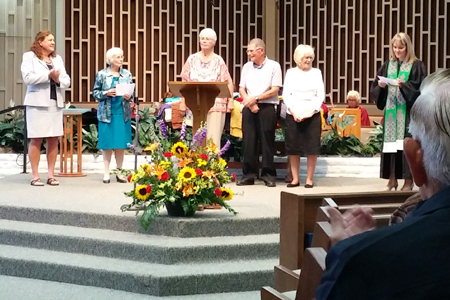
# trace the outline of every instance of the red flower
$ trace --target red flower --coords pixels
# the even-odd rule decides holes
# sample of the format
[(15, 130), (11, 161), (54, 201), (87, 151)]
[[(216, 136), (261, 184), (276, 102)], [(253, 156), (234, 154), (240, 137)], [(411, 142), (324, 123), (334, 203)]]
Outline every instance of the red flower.
[(208, 155), (204, 154), (201, 154), (200, 157), (201, 159), (206, 160), (208, 159)]
[(128, 182), (131, 182), (132, 175), (129, 175), (127, 178)]
[(221, 197), (222, 196), (222, 192), (220, 188), (216, 188), (214, 191), (214, 192), (217, 197)]
[(233, 173), (231, 174), (232, 180), (232, 182), (235, 182), (236, 181), (236, 177), (235, 173)]
[(202, 176), (203, 174), (202, 170), (200, 169), (195, 169), (195, 171), (198, 176)]
[(161, 176), (161, 181), (165, 181), (169, 179), (170, 177), (170, 175), (166, 172), (164, 172)]
[(243, 100), (243, 98), (241, 97), (237, 97), (235, 100), (239, 102), (242, 102)]
[(147, 193), (150, 194), (151, 194), (152, 188), (151, 184), (150, 186), (149, 184), (146, 189)]
[(164, 155), (164, 157), (169, 158), (171, 158), (172, 157), (172, 153), (170, 152), (165, 152)]

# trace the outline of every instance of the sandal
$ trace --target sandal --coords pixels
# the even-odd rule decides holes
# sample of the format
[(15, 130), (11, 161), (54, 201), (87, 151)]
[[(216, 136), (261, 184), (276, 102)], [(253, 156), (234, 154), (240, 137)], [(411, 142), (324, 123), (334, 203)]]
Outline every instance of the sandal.
[(32, 186), (44, 186), (44, 183), (39, 179), (41, 178), (39, 178), (32, 180), (31, 183)]
[(49, 185), (54, 186), (58, 186), (59, 184), (59, 183), (56, 179), (52, 178), (48, 178), (47, 183)]

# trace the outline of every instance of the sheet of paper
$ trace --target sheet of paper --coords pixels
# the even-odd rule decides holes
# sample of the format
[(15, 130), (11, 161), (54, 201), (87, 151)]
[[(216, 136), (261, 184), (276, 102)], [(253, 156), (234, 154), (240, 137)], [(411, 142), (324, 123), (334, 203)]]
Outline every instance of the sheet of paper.
[(398, 85), (396, 81), (396, 80), (382, 76), (378, 76), (378, 77), (380, 81), (385, 83), (389, 85), (396, 86)]
[(134, 83), (128, 84), (127, 84), (120, 83), (116, 85), (116, 95), (121, 96), (126, 95), (124, 94), (132, 95), (134, 91), (135, 85)]

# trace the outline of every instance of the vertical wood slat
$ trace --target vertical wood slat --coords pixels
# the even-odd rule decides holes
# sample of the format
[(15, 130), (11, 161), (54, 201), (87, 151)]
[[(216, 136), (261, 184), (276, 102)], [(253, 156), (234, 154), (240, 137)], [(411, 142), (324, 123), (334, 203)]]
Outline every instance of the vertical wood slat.
[[(439, 68), (448, 68), (450, 61), (449, 52), (445, 53), (449, 35), (448, 22), (446, 17), (450, 4), (450, 0), (421, 1), (397, 0), (398, 1), (356, 0), (330, 1), (312, 0), (307, 1), (283, 0), (280, 3), (279, 18), (280, 22), (279, 31), (279, 44), (281, 64), (284, 72), (291, 66), (292, 57), (296, 46), (301, 43), (310, 44), (316, 48), (314, 66), (321, 69), (324, 77), (326, 92), (330, 94), (335, 103), (344, 103), (346, 94), (351, 89), (357, 89), (361, 94), (363, 103), (372, 103), (369, 95), (370, 87), (378, 69), (384, 61), (389, 58), (389, 44), (393, 35), (399, 31), (405, 31), (410, 35), (417, 55), (426, 65), (429, 74)], [(295, 18), (299, 20), (298, 28), (290, 28), (288, 18)], [(328, 29), (322, 34), (319, 28), (322, 23)], [(298, 2), (299, 8), (295, 12), (290, 9)]]
[[(216, 31), (218, 38), (215, 50), (226, 61), (235, 84), (239, 83), (241, 66), (248, 60), (244, 49), (250, 39), (256, 36), (263, 37), (262, 21), (263, 17), (262, 3), (249, 0), (220, 1), (217, 6), (212, 6), (211, 1), (189, 1), (167, 0), (144, 1), (124, 0), (112, 0), (103, 2), (104, 9), (100, 9), (98, 2), (93, 12), (94, 6), (84, 4), (79, 0), (68, 0), (65, 10), (65, 14), (71, 14), (74, 10), (78, 11), (79, 16), (95, 14), (95, 18), (104, 24), (91, 24), (83, 18), (78, 18), (79, 25), (66, 36), (68, 47), (66, 54), (71, 55), (72, 64), (68, 70), (73, 79), (71, 88), (66, 91), (66, 98), (73, 102), (91, 102), (90, 93), (95, 79), (94, 74), (104, 65), (104, 55), (107, 49), (113, 46), (121, 47), (127, 55), (123, 63), (132, 73), (136, 80), (137, 95), (147, 102), (158, 101), (166, 90), (168, 81), (179, 80), (182, 66), (189, 55), (199, 51), (198, 33), (204, 28), (211, 27)], [(83, 43), (80, 38), (81, 29), (88, 25), (97, 36), (101, 36), (106, 40), (102, 45), (98, 39), (85, 41), (88, 49), (96, 48), (97, 53), (91, 56), (90, 51), (82, 51)], [(236, 14), (240, 18), (238, 27), (234, 19)], [(89, 78), (81, 78), (80, 74), (89, 74)], [(229, 11), (230, 4), (237, 9)], [(130, 57), (130, 53), (135, 53), (136, 59)], [(140, 21), (132, 23), (131, 18)], [(235, 45), (232, 50), (228, 43)], [(194, 15), (186, 14), (190, 10)], [(65, 24), (73, 27), (74, 24)], [(140, 40), (140, 32), (143, 40)]]

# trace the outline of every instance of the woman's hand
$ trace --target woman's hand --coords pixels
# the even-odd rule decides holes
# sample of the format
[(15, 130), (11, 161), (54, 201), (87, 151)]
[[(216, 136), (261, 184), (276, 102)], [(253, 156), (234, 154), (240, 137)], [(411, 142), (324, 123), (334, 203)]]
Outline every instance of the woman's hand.
[(106, 95), (110, 97), (115, 97), (116, 95), (116, 89), (114, 88), (107, 90)]
[(378, 83), (378, 84), (381, 88), (385, 88), (387, 84), (386, 83), (379, 80)]
[(61, 72), (61, 70), (57, 70), (53, 69), (49, 71), (49, 78), (56, 82), (57, 83), (59, 83), (59, 76)]
[(125, 100), (127, 100), (128, 101), (131, 97), (132, 96), (128, 94), (124, 94), (124, 96), (123, 96)]

